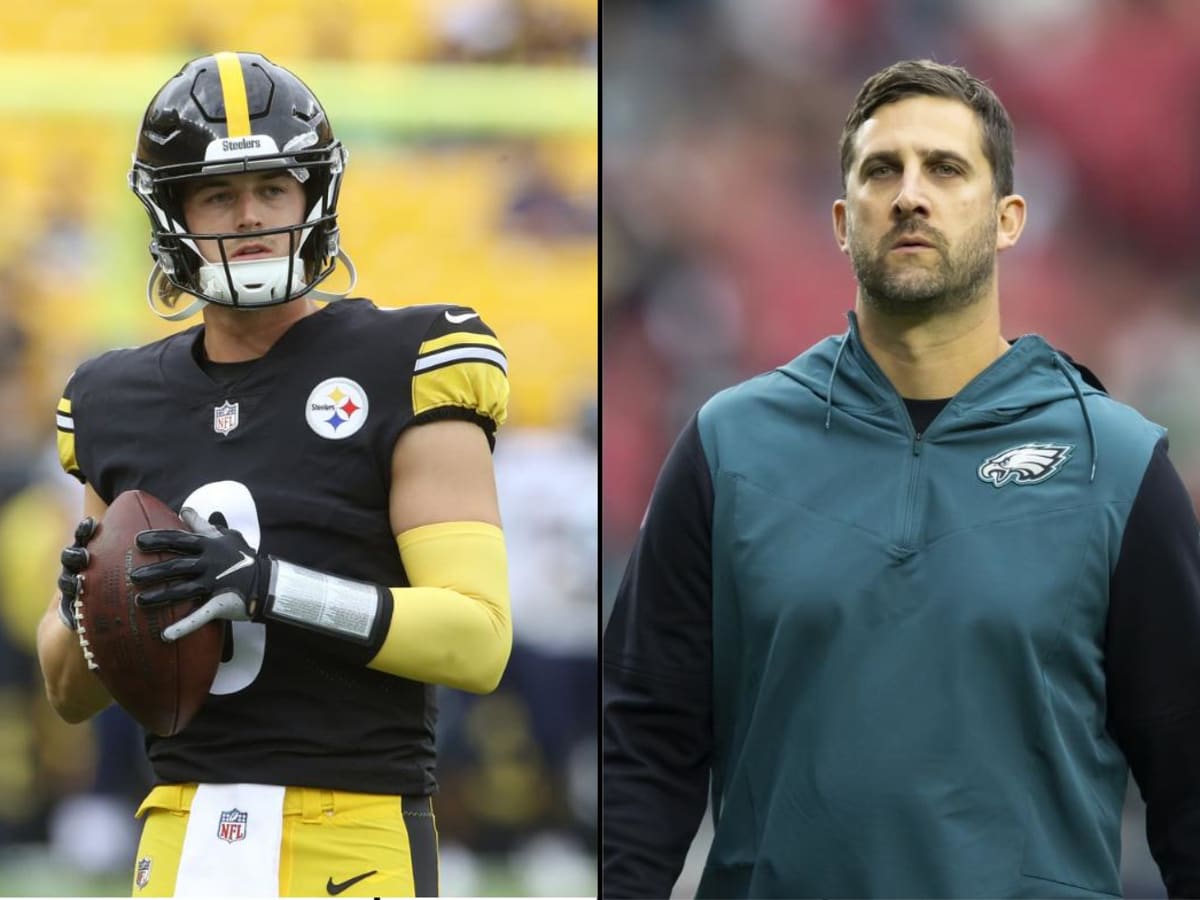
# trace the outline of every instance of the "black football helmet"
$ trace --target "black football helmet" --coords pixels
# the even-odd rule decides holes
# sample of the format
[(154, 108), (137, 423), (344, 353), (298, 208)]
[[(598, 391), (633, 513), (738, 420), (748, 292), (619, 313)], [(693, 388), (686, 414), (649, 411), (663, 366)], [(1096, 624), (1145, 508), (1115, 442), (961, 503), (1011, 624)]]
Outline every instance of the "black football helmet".
[[(192, 314), (205, 302), (235, 307), (256, 308), (284, 303), (311, 292), (320, 299), (339, 299), (354, 286), (354, 266), (339, 246), (337, 202), (348, 151), (334, 137), (328, 118), (314, 94), (298, 77), (259, 54), (222, 52), (194, 59), (161, 88), (149, 104), (140, 127), (128, 183), (149, 214), (152, 233), (150, 252), (155, 261), (146, 290), (153, 310), (163, 318), (180, 319)], [(274, 169), (286, 170), (305, 186), (306, 218), (297, 225), (251, 232), (206, 234), (190, 233), (183, 218), (180, 189), (182, 181), (208, 175), (239, 173)], [(224, 243), (230, 239), (288, 232), (291, 251), (286, 257), (231, 262)], [(312, 290), (331, 274), (340, 258), (347, 268), (351, 283), (344, 293), (332, 294)], [(165, 313), (155, 306), (155, 296), (172, 309), (181, 291), (199, 298), (184, 310)], [(216, 240), (221, 259), (210, 262), (200, 255), (195, 240)]]

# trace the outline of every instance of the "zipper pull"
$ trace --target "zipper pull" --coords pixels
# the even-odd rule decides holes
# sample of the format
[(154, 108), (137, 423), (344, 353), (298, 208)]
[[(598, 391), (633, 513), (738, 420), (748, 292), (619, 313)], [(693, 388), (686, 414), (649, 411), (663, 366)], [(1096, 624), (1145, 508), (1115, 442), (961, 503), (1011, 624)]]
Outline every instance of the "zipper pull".
[(919, 456), (921, 452), (923, 432), (916, 432), (913, 444), (913, 456)]

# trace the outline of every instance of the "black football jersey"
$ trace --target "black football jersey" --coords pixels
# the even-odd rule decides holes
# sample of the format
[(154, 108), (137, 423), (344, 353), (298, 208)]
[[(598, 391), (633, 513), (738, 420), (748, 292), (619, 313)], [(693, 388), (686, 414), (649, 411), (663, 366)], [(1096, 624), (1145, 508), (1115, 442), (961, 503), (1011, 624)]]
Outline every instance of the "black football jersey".
[[(111, 351), (84, 363), (70, 378), (58, 411), (60, 460), (67, 471), (90, 484), (107, 503), (130, 488), (149, 492), (176, 510), (188, 505), (206, 516), (217, 510), (260, 551), (309, 568), (393, 587), (408, 585), (388, 516), (393, 447), (404, 428), (439, 418), (460, 418), (480, 424), (491, 440), (506, 414), (508, 387), (504, 352), (495, 335), (472, 309), (444, 304), (381, 310), (368, 300), (346, 300), (328, 305), (294, 324), (268, 352), (223, 387), (206, 374), (195, 353), (204, 329), (200, 325), (140, 348)], [(427, 794), (435, 790), (434, 687), (337, 660), (327, 649), (330, 637), (280, 623), (234, 622), (228, 626), (226, 652), (208, 700), (191, 724), (174, 737), (147, 736), (147, 752), (159, 782), (254, 782), (381, 793)]]

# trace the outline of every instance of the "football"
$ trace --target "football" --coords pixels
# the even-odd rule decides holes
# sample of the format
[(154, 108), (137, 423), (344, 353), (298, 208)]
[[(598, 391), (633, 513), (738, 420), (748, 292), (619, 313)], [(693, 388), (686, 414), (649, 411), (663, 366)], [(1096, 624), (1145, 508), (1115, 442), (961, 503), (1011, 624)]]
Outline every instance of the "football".
[(162, 639), (163, 630), (192, 611), (196, 604), (186, 602), (141, 609), (134, 601), (138, 588), (129, 580), (129, 572), (140, 566), (171, 557), (167, 553), (141, 553), (135, 543), (136, 534), (147, 529), (188, 529), (176, 513), (152, 495), (136, 490), (122, 493), (111, 503), (87, 547), (89, 558), (76, 607), (79, 640), (89, 665), (115, 700), (146, 728), (165, 737), (183, 729), (203, 705), (220, 664), (224, 637), (223, 621), (212, 622), (173, 643)]

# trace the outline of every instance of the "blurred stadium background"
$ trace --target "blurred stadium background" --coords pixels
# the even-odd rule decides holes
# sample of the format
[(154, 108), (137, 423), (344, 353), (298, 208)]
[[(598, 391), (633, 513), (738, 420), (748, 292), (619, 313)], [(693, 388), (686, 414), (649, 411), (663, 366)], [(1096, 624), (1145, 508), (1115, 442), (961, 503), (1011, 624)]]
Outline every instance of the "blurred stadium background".
[[(1029, 223), (1021, 243), (1000, 262), (1002, 310), (1009, 337), (1036, 330), (1097, 373), (1113, 395), (1169, 427), (1173, 460), (1200, 501), (1200, 292), (1200, 265), (1195, 246), (1200, 217), (1200, 4), (1181, 0), (791, 0), (609, 0), (604, 5), (601, 327), (603, 416), (602, 573), (604, 612), (608, 611), (658, 467), (686, 419), (712, 392), (788, 360), (822, 336), (842, 332), (855, 291), (850, 268), (831, 238), (830, 204), (841, 193), (836, 141), (853, 96), (867, 75), (900, 58), (926, 57), (962, 64), (995, 87), (1016, 122), (1016, 189), (1029, 200)], [(1141, 803), (1132, 784), (1124, 824), (1123, 876), (1126, 896), (1165, 896), (1145, 842)], [(675, 893), (691, 897), (711, 832), (701, 832)]]
[(80, 488), (55, 470), (53, 410), (65, 379), (79, 361), (101, 350), (153, 340), (175, 327), (155, 319), (145, 307), (148, 229), (143, 211), (124, 184), (137, 127), (153, 92), (189, 58), (222, 49), (255, 50), (296, 71), (317, 93), (351, 156), (340, 203), (343, 244), (360, 268), (359, 294), (385, 306), (449, 301), (475, 306), (500, 335), (510, 358), (513, 404), (496, 456), (502, 510), (509, 540), (516, 644), (499, 692), (483, 699), (448, 691), (442, 695), (439, 817), (444, 895), (594, 895), (596, 891), (596, 646), (597, 80), (598, 0), (173, 0), (132, 6), (120, 0), (0, 4), (0, 190), (5, 209), (0, 232), (0, 895), (128, 895), (137, 826), (131, 814), (150, 782), (137, 727), (117, 708), (82, 726), (66, 726), (47, 708), (37, 669), (33, 636), (58, 570), (56, 556), (79, 512)]

